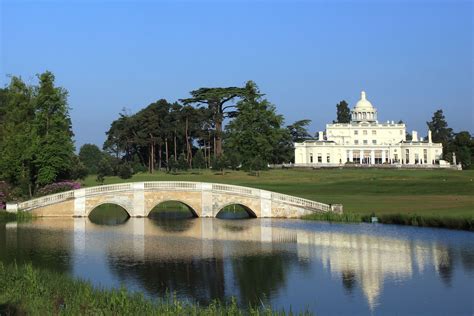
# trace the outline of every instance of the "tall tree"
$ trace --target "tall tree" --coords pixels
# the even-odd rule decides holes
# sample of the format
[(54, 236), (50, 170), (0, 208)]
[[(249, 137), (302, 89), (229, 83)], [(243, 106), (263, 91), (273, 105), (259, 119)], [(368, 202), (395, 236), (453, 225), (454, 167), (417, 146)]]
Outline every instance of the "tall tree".
[(453, 131), (451, 127), (450, 129), (443, 113), (443, 110), (439, 109), (434, 113), (431, 121), (427, 123), (429, 129), (432, 133), (432, 138), (433, 142), (443, 143), (443, 151), (445, 159), (450, 160), (450, 153), (448, 153), (448, 143), (452, 140), (453, 136)]
[(243, 99), (237, 103), (238, 114), (227, 126), (226, 130), (228, 135), (225, 142), (226, 148), (230, 149), (232, 155), (236, 155), (240, 158), (243, 168), (255, 170), (258, 170), (266, 166), (266, 164), (272, 162), (274, 154), (274, 150), (281, 141), (285, 129), (281, 128), (283, 121), (283, 117), (276, 114), (274, 105), (273, 105), (265, 99), (263, 99), (255, 83), (248, 81), (246, 87), (247, 93)]
[(79, 153), (79, 158), (82, 163), (83, 163), (89, 174), (97, 174), (99, 162), (103, 159), (104, 155), (100, 149), (99, 148), (99, 147), (93, 144), (85, 144), (80, 148)]
[(36, 109), (35, 126), (39, 140), (35, 163), (38, 170), (37, 180), (39, 185), (45, 185), (65, 176), (70, 172), (71, 164), (74, 154), (73, 134), (67, 101), (67, 91), (60, 87), (54, 86), (55, 76), (49, 71), (39, 75), (39, 85), (37, 94), (35, 100)]
[(295, 122), (292, 124), (287, 126), (288, 131), (289, 130), (291, 137), (292, 142), (296, 143), (297, 142), (301, 142), (311, 137), (310, 133), (308, 132), (307, 127), (311, 122), (312, 121), (308, 119), (304, 119)]
[(351, 119), (351, 113), (348, 104), (345, 100), (343, 100), (336, 105), (337, 111), (337, 119), (336, 123), (350, 123)]
[(0, 135), (0, 176), (14, 186), (20, 186), (24, 192), (28, 192), (30, 196), (33, 194), (33, 188), (36, 175), (36, 169), (34, 163), (35, 151), (37, 147), (37, 139), (33, 122), (35, 117), (35, 106), (33, 101), (34, 91), (32, 87), (28, 87), (19, 77), (11, 77), (11, 81), (8, 87), (3, 91), (2, 101), (2, 123), (0, 127), (2, 131)]
[(473, 139), (468, 131), (462, 131), (455, 134), (453, 141), (449, 145), (449, 151), (455, 153), (457, 158), (457, 162), (462, 164), (462, 168), (466, 169), (470, 167), (472, 163), (473, 154), (472, 150), (474, 143)]
[(209, 108), (215, 128), (215, 152), (216, 156), (220, 156), (222, 153), (222, 140), (223, 122), (225, 117), (233, 116), (236, 112), (230, 109), (236, 108), (233, 104), (225, 105), (229, 102), (238, 97), (243, 97), (247, 91), (245, 88), (231, 87), (222, 88), (201, 88), (190, 92), (192, 98), (183, 99), (181, 100), (185, 105), (190, 104), (205, 104)]

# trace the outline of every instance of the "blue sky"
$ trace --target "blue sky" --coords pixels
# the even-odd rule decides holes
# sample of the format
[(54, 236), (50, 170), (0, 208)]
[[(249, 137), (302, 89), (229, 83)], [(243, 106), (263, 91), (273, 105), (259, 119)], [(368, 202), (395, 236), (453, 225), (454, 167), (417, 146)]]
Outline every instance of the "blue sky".
[(426, 135), (426, 123), (436, 109), (443, 109), (449, 124), (455, 131), (464, 130), (474, 131), (474, 107), (473, 2), (457, 0), (435, 1), (183, 1), (22, 1), (0, 0), (0, 85), (8, 83), (7, 74), (19, 75), (28, 82), (35, 83), (35, 75), (48, 69), (56, 75), (57, 83), (67, 89), (77, 147), (87, 142), (102, 145), (109, 125), (123, 108), (133, 112), (162, 97), (172, 101), (189, 96), (189, 91), (204, 86), (239, 86), (250, 80), (255, 81), (288, 123), (305, 118), (312, 119), (311, 133), (321, 130), (335, 118), (335, 105), (344, 98), (353, 107), (363, 88), (369, 100), (378, 108), (380, 121), (404, 119), (410, 131), (414, 129)]

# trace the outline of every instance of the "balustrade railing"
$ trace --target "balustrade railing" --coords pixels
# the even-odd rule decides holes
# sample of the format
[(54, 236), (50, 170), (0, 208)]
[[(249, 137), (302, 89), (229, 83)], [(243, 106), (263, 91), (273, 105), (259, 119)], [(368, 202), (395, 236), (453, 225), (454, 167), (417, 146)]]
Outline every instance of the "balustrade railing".
[(192, 191), (201, 190), (201, 183), (195, 182), (145, 182), (144, 185), (145, 190), (164, 190), (162, 189), (169, 190), (186, 190), (186, 191), (190, 190)]
[(22, 210), (26, 210), (39, 207), (48, 205), (64, 201), (70, 199), (74, 198), (74, 191), (65, 191), (67, 192), (63, 192), (38, 198), (33, 199), (28, 201), (22, 202), (18, 204), (18, 208)]
[(132, 183), (126, 183), (124, 184), (113, 184), (109, 185), (99, 186), (88, 188), (85, 189), (85, 195), (88, 196), (106, 193), (113, 192), (127, 191), (132, 189)]

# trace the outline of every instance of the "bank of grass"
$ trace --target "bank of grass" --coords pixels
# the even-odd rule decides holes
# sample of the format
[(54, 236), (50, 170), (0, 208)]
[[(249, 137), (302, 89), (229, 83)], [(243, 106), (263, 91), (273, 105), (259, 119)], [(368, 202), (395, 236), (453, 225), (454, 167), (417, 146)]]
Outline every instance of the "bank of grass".
[(367, 215), (363, 215), (352, 213), (339, 214), (331, 213), (316, 213), (304, 216), (301, 219), (309, 220), (335, 222), (350, 223), (357, 223), (361, 222), (372, 223), (372, 217), (376, 217), (378, 223), (386, 224), (407, 225), (421, 227), (431, 227), (453, 229), (459, 230), (474, 231), (474, 216), (458, 217), (435, 216), (431, 216), (412, 214), (383, 214), (379, 215), (375, 214)]
[[(134, 175), (132, 179), (123, 180), (117, 177), (107, 177), (105, 184), (136, 181), (196, 181), (222, 183), (240, 185), (258, 188), (306, 198), (312, 200), (330, 204), (340, 203), (344, 205), (344, 213), (348, 216), (368, 216), (374, 213), (382, 220), (387, 214), (387, 222), (394, 222), (398, 214), (411, 220), (397, 222), (413, 222), (410, 218), (417, 216), (434, 220), (427, 221), (434, 224), (441, 217), (445, 222), (454, 217), (461, 220), (471, 219), (474, 215), (474, 170), (457, 171), (453, 170), (396, 170), (374, 169), (324, 169), (318, 170), (300, 169), (262, 171), (258, 177), (242, 171), (228, 171), (224, 175), (207, 170), (184, 172), (176, 174), (157, 172), (153, 174), (143, 173)], [(84, 182), (84, 186), (97, 186), (96, 176), (89, 176)]]
[(33, 217), (31, 213), (27, 212), (20, 211), (16, 213), (12, 213), (0, 210), (0, 222), (20, 221), (26, 221), (32, 219), (32, 217)]
[(208, 306), (182, 302), (172, 297), (165, 299), (149, 300), (140, 293), (132, 293), (124, 288), (110, 290), (94, 288), (89, 282), (73, 279), (68, 276), (43, 270), (38, 270), (29, 265), (18, 266), (14, 265), (5, 266), (0, 261), (0, 315), (147, 315), (284, 315), (284, 312), (277, 312), (265, 307), (250, 307), (244, 310), (238, 307), (235, 300), (228, 303), (213, 302)]

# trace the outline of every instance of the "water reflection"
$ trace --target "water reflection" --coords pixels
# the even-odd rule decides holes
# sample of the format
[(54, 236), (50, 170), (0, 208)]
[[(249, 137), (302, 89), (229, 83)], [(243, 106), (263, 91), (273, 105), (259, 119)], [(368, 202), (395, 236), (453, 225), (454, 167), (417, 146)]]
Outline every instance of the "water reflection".
[(106, 225), (111, 226), (124, 224), (130, 217), (127, 211), (122, 207), (118, 205), (106, 203), (98, 206), (92, 210), (90, 214), (89, 213), (89, 218), (91, 222), (99, 225)]
[(472, 313), (471, 295), (474, 290), (474, 244), (472, 233), (400, 227), (361, 225), (329, 225), (318, 223), (264, 219), (231, 221), (201, 218), (179, 220), (166, 218), (162, 219), (132, 218), (118, 226), (99, 226), (84, 218), (43, 218), (30, 223), (6, 226), (0, 224), (0, 260), (10, 262), (32, 261), (37, 265), (71, 273), (105, 286), (119, 286), (122, 282), (133, 290), (145, 291), (150, 296), (164, 295), (168, 291), (174, 291), (180, 298), (198, 301), (205, 305), (214, 299), (226, 300), (235, 295), (242, 305), (268, 303), (278, 308), (292, 305), (293, 310), (306, 307), (317, 312), (362, 313), (373, 311), (384, 312), (396, 310), (415, 313), (428, 303), (434, 313), (448, 312), (455, 308), (463, 313)]

